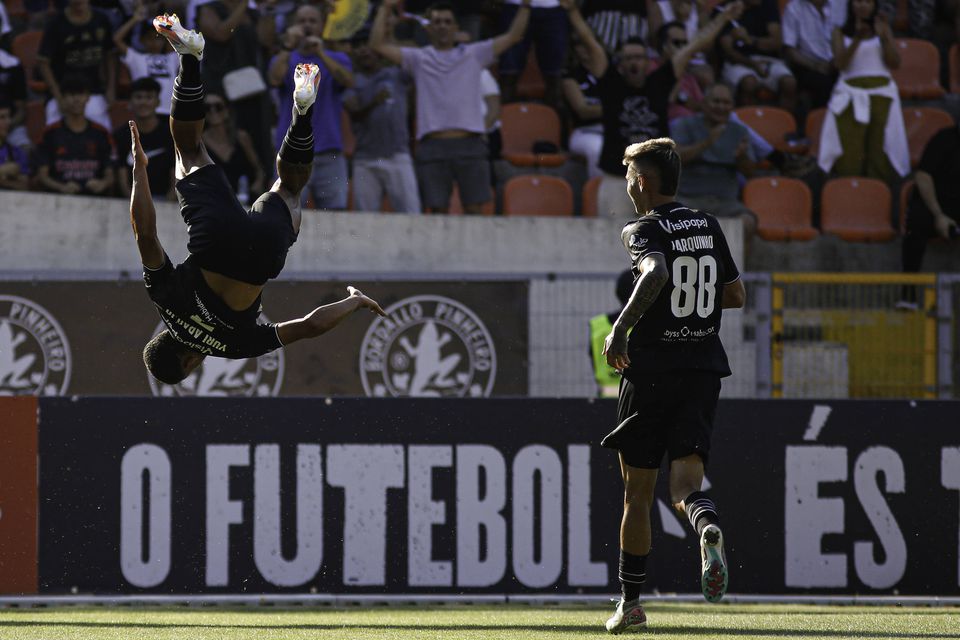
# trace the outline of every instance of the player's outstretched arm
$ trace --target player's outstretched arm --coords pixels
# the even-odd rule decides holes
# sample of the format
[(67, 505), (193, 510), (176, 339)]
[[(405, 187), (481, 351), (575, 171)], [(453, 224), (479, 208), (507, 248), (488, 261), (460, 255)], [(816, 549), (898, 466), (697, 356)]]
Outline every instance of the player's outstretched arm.
[(143, 265), (150, 269), (159, 269), (165, 264), (165, 254), (157, 234), (155, 209), (151, 194), (147, 172), (148, 159), (141, 146), (139, 132), (134, 121), (129, 121), (131, 136), (132, 154), (134, 161), (132, 172), (132, 181), (130, 207), (130, 219)]
[(378, 303), (365, 295), (353, 286), (347, 286), (349, 296), (337, 302), (319, 307), (306, 316), (302, 318), (281, 323), (277, 326), (277, 333), (283, 345), (288, 345), (299, 340), (316, 337), (333, 329), (344, 319), (358, 309), (367, 309), (374, 313), (386, 317), (385, 313)]
[(641, 272), (629, 299), (605, 340), (603, 352), (609, 365), (620, 371), (628, 367), (630, 362), (627, 352), (627, 334), (654, 302), (669, 278), (669, 272), (665, 258), (662, 253), (655, 253), (644, 257), (639, 266)]

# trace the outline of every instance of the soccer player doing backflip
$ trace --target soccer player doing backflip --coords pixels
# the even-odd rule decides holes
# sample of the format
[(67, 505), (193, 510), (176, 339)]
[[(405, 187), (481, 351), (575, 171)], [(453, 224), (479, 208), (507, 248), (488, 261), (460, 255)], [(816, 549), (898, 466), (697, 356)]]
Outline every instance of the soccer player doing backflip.
[(715, 504), (702, 488), (721, 378), (731, 373), (719, 335), (722, 309), (743, 307), (746, 293), (720, 225), (711, 214), (687, 208), (676, 200), (681, 164), (674, 140), (661, 138), (627, 146), (622, 163), (627, 166), (627, 190), (639, 217), (624, 226), (620, 237), (630, 256), (635, 280), (630, 297), (605, 340), (604, 351), (608, 364), (621, 372), (617, 426), (600, 444), (618, 450), (625, 489), (621, 526), (619, 576), (623, 593), (614, 615), (605, 623), (608, 632), (617, 633), (646, 626), (646, 615), (639, 600), (651, 545), (650, 513), (658, 471), (666, 454), (669, 464), (669, 484), (672, 503), (686, 514), (699, 539), (701, 554), (701, 590), (707, 601), (716, 602), (726, 593), (728, 578), (723, 537)]
[(246, 211), (231, 189), (223, 170), (212, 161), (202, 142), (205, 108), (200, 69), (204, 46), (203, 34), (183, 28), (176, 15), (160, 15), (154, 20), (155, 30), (169, 41), (180, 57), (180, 70), (174, 85), (170, 122), (176, 157), (176, 192), (184, 222), (188, 225), (188, 258), (175, 268), (158, 240), (155, 213), (146, 171), (148, 159), (142, 148), (135, 122), (130, 122), (134, 162), (131, 201), (131, 221), (144, 269), (144, 280), (149, 295), (167, 328), (147, 344), (142, 355), (148, 371), (162, 383), (177, 384), (193, 371), (207, 355), (234, 359), (255, 357), (297, 341), (326, 333), (360, 307), (385, 315), (378, 304), (351, 286), (345, 299), (317, 308), (302, 318), (276, 324), (259, 324), (261, 292), (267, 281), (280, 275), (289, 247), (296, 241), (301, 223), (300, 192), (309, 179), (313, 161), (312, 110), (320, 75), (317, 65), (303, 64), (296, 67), (293, 118), (277, 156), (277, 181)]

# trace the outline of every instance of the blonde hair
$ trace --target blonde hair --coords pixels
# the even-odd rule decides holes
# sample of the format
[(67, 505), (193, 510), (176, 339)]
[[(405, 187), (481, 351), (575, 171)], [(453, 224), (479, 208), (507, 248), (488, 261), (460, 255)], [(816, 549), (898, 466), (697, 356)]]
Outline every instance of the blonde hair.
[(671, 196), (677, 193), (681, 168), (680, 158), (675, 142), (670, 138), (663, 137), (629, 145), (625, 150), (622, 163), (628, 167), (632, 167), (638, 174), (651, 169), (655, 170), (659, 179), (659, 194)]

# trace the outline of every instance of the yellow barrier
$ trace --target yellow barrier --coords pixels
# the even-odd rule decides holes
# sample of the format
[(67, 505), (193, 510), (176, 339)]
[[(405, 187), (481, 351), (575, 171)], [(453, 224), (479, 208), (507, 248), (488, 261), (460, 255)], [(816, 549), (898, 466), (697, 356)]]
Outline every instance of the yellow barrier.
[[(936, 276), (931, 274), (831, 273), (776, 273), (772, 277), (771, 376), (773, 397), (933, 398), (937, 396), (937, 361)], [(912, 297), (919, 302), (916, 309), (899, 309), (897, 304), (912, 289), (920, 294)]]

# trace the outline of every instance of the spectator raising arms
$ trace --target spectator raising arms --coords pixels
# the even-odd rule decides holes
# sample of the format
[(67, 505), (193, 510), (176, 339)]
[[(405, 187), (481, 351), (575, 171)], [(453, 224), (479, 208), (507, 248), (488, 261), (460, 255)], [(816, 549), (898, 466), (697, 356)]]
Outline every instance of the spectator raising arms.
[(112, 27), (107, 17), (91, 7), (90, 0), (69, 0), (65, 8), (50, 18), (45, 27), (37, 58), (39, 72), (47, 86), (51, 97), (46, 107), (46, 122), (50, 124), (60, 119), (63, 95), (61, 85), (66, 77), (80, 78), (88, 92), (85, 116), (106, 129), (110, 128), (109, 105), (115, 98), (116, 60), (112, 55), (113, 45), (111, 37)]
[[(578, 12), (569, 14), (573, 29), (571, 50), (568, 55), (568, 68), (562, 82), (563, 94), (572, 117), (572, 129), (569, 139), (569, 148), (571, 152), (583, 155), (585, 159), (589, 178), (603, 175), (598, 165), (603, 142), (602, 107), (598, 93), (598, 80), (586, 70), (585, 66), (593, 55), (592, 49), (601, 46), (595, 38), (586, 22)], [(576, 7), (565, 4), (572, 11)]]
[(496, 38), (466, 45), (456, 43), (457, 23), (453, 8), (448, 4), (433, 4), (427, 15), (431, 45), (423, 48), (400, 47), (387, 41), (388, 14), (395, 9), (398, 0), (385, 0), (376, 14), (369, 45), (382, 56), (399, 65), (414, 78), (417, 99), (416, 106), (417, 138), (416, 162), (423, 204), (426, 209), (435, 212), (447, 211), (455, 180), (458, 186), (465, 212), (477, 214), (491, 198), (488, 150), (483, 137), (486, 130), (482, 108), (481, 72), (501, 54), (523, 38), (530, 15), (530, 0), (524, 0), (508, 31)]
[[(678, 50), (652, 73), (648, 73), (650, 63), (645, 42), (634, 39), (628, 40), (621, 46), (616, 66), (612, 64), (601, 46), (592, 46), (586, 66), (587, 71), (599, 79), (598, 92), (602, 101), (604, 137), (599, 166), (605, 173), (598, 196), (598, 211), (603, 215), (632, 216), (636, 213), (623, 185), (625, 170), (622, 161), (624, 150), (630, 144), (668, 135), (668, 106), (670, 97), (678, 78), (682, 77), (694, 55), (709, 48), (724, 27), (739, 16), (744, 5), (738, 0), (725, 6), (697, 36), (694, 40)], [(562, 0), (574, 25), (581, 19), (573, 0)]]
[(42, 140), (37, 150), (38, 160), (38, 181), (40, 186), (48, 190), (64, 194), (109, 195), (114, 184), (114, 151), (113, 142), (108, 130), (84, 117), (85, 110), (90, 94), (84, 78), (70, 75), (63, 78), (59, 86), (63, 117), (45, 130)]
[(365, 38), (355, 42), (353, 51), (356, 70), (354, 77), (354, 87), (345, 93), (343, 104), (351, 116), (356, 142), (353, 164), (354, 205), (359, 211), (380, 211), (383, 197), (387, 198), (394, 212), (421, 213), (421, 208), (415, 170), (409, 150), (408, 106), (409, 78), (396, 66), (383, 64)]
[(291, 118), (294, 83), (294, 71), (299, 64), (316, 64), (320, 70), (320, 79), (312, 114), (314, 150), (314, 164), (310, 180), (301, 195), (305, 203), (308, 195), (312, 196), (315, 208), (331, 210), (346, 210), (348, 197), (348, 166), (344, 154), (341, 128), (342, 92), (354, 84), (351, 61), (346, 53), (328, 50), (322, 36), (325, 19), (320, 9), (312, 5), (303, 5), (296, 10), (293, 23), (285, 32), (281, 41), (282, 49), (272, 60), (268, 74), (271, 85), (281, 87), (281, 101), (275, 139), (275, 143), (278, 148)]
[(821, 133), (818, 162), (824, 171), (831, 171), (840, 176), (864, 176), (878, 178), (889, 183), (896, 173), (904, 177), (910, 170), (909, 154), (898, 89), (889, 71), (898, 67), (900, 60), (889, 24), (884, 17), (878, 15), (874, 0), (850, 0), (846, 22), (842, 29), (835, 29), (832, 38), (834, 60), (840, 74), (832, 93)]
[[(555, 109), (560, 107), (560, 80), (566, 58), (569, 36), (569, 24), (558, 0), (531, 0), (531, 12), (530, 25), (522, 41), (505, 51), (500, 60), (500, 81), (502, 88), (502, 98), (505, 103), (515, 101), (517, 82), (526, 64), (530, 44), (535, 43), (537, 62), (546, 85), (544, 101)], [(506, 0), (501, 15), (501, 28), (508, 28), (520, 10), (521, 0)]]
[[(152, 78), (159, 84), (160, 94), (164, 96), (172, 95), (174, 79), (178, 68), (178, 57), (164, 38), (158, 36), (147, 16), (146, 6), (139, 1), (135, 8), (133, 16), (116, 31), (113, 36), (114, 45), (121, 56), (121, 62), (129, 69), (131, 80), (135, 82), (143, 78)], [(138, 50), (126, 43), (126, 37), (140, 24), (139, 39), (142, 50)], [(163, 115), (169, 115), (169, 105), (166, 100), (157, 100), (157, 112)], [(125, 137), (129, 139), (129, 127), (124, 125)], [(120, 148), (125, 149), (131, 145), (122, 143)], [(166, 193), (166, 190), (159, 192), (154, 189), (154, 193)], [(140, 130), (142, 135), (144, 130), (141, 125)]]

